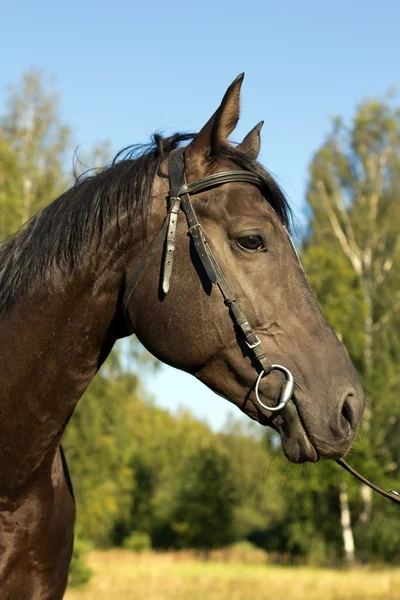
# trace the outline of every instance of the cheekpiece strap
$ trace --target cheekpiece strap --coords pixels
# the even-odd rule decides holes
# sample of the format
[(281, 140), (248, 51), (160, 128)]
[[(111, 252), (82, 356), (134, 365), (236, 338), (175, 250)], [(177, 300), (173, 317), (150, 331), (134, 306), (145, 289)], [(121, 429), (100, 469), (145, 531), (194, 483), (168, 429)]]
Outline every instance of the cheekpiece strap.
[(176, 221), (180, 206), (185, 213), (191, 237), (200, 260), (210, 281), (218, 286), (230, 311), (231, 318), (240, 330), (258, 371), (267, 374), (272, 370), (272, 366), (261, 346), (261, 343), (233, 295), (222, 271), (207, 241), (192, 204), (189, 195), (227, 183), (234, 182), (248, 183), (262, 188), (264, 182), (255, 174), (243, 170), (219, 172), (205, 177), (188, 184), (185, 177), (184, 148), (177, 148), (170, 153), (169, 162), (170, 191), (169, 193), (171, 210), (164, 264), (163, 289), (166, 294), (168, 290), (172, 271), (172, 264), (175, 245)]
[(175, 247), (175, 243), (177, 224), (178, 217), (180, 209), (181, 201), (180, 197), (170, 198), (170, 209), (168, 217), (168, 224), (166, 241), (165, 252), (163, 262), (163, 273), (162, 288), (164, 293), (167, 294), (170, 285)]
[[(177, 206), (181, 206), (186, 216), (190, 234), (194, 244), (197, 253), (209, 279), (215, 284), (217, 281), (217, 276), (214, 268), (209, 256), (210, 251), (202, 229), (190, 200), (189, 193), (190, 186), (186, 185), (184, 155), (185, 148), (178, 148), (170, 152), (169, 160), (170, 193), (169, 191), (170, 202), (175, 202)], [(164, 283), (167, 277), (171, 278), (173, 254), (175, 246), (176, 222), (173, 230), (170, 236), (169, 246), (167, 242), (164, 266), (163, 288), (165, 293)], [(169, 281), (167, 289), (169, 289)]]
[(211, 251), (209, 247), (202, 228), (198, 220), (192, 204), (189, 197), (189, 194), (186, 193), (182, 195), (182, 207), (185, 213), (187, 220), (190, 234), (194, 244), (197, 253), (208, 277), (213, 284), (217, 283), (218, 277), (212, 261), (210, 257), (210, 253)]
[(185, 180), (183, 152), (181, 147), (170, 152), (168, 160), (168, 167), (170, 188), (169, 193), (169, 209), (167, 231), (162, 268), (162, 288), (165, 295), (169, 291), (172, 273), (178, 216), (180, 211), (181, 199), (179, 195), (179, 191)]

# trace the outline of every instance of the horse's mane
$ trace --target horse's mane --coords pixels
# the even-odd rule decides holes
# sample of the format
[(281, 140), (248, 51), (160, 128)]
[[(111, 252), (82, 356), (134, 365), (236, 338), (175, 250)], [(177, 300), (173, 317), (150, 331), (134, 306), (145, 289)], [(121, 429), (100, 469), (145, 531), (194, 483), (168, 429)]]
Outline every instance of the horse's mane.
[[(161, 172), (161, 165), (170, 152), (180, 144), (193, 138), (193, 134), (178, 133), (166, 138), (154, 133), (151, 144), (130, 146), (119, 152), (111, 163), (93, 175), (90, 171), (77, 178), (75, 185), (31, 218), (19, 231), (0, 246), (0, 312), (6, 312), (23, 292), (34, 289), (42, 282), (49, 279), (57, 273), (65, 275), (72, 272), (93, 242), (99, 244), (110, 218), (119, 227), (121, 214), (129, 223), (137, 216), (148, 218), (153, 181), (156, 175), (167, 177), (167, 173)], [(231, 160), (240, 168), (257, 174), (264, 182), (264, 196), (274, 209), (284, 225), (288, 225), (290, 210), (284, 195), (272, 177), (262, 166), (231, 146), (220, 150), (220, 155)]]

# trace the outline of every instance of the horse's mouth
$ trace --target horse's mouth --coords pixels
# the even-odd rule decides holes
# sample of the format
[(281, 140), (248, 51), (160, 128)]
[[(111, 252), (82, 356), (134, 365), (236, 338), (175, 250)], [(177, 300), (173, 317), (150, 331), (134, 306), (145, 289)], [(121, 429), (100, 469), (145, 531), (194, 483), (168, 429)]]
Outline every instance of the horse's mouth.
[(298, 410), (294, 399), (293, 398), (281, 412), (281, 422), (273, 426), (280, 434), (282, 442), (282, 446), (285, 456), (289, 461), (294, 463), (317, 462), (320, 458), (309, 436), (305, 425)]
[(285, 408), (277, 414), (267, 415), (259, 409), (258, 405), (251, 403), (256, 410), (256, 415), (252, 410), (244, 412), (252, 418), (258, 421), (260, 424), (270, 426), (280, 434), (283, 452), (288, 460), (293, 463), (317, 462), (320, 458), (318, 453), (311, 441), (296, 405), (296, 401), (293, 397), (288, 403)]
[[(301, 417), (300, 413), (297, 409), (295, 394), (285, 407), (278, 413), (271, 413), (268, 415), (261, 411), (258, 404), (248, 397), (241, 407), (241, 409), (247, 416), (263, 425), (271, 427), (280, 434), (284, 454), (289, 461), (296, 464), (307, 462), (317, 462), (320, 458), (318, 453), (311, 441)], [(214, 390), (215, 393), (226, 400), (231, 401), (226, 396)]]

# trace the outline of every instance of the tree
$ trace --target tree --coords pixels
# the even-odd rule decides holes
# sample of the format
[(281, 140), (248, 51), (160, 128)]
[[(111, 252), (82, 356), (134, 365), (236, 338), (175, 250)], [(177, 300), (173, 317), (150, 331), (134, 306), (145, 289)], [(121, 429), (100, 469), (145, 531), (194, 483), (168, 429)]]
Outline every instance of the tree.
[(3, 133), (0, 129), (0, 242), (6, 238), (11, 232), (15, 231), (20, 219), (19, 214), (19, 202), (21, 173), (17, 152), (11, 147), (9, 142), (3, 137)]
[(372, 373), (374, 361), (373, 350), (374, 334), (391, 321), (400, 304), (390, 305), (386, 302), (382, 307), (381, 290), (399, 265), (400, 253), (399, 223), (400, 209), (398, 198), (400, 191), (400, 110), (392, 108), (390, 104), (383, 102), (367, 102), (360, 106), (352, 127), (348, 128), (338, 118), (327, 141), (315, 155), (310, 168), (311, 176), (308, 193), (308, 199), (313, 210), (312, 228), (314, 240), (324, 241), (337, 251), (341, 251), (352, 268), (362, 295), (364, 317), (362, 366), (364, 379), (368, 380)]
[(215, 436), (208, 426), (198, 421), (186, 411), (174, 416), (143, 398), (135, 407), (132, 435), (135, 441), (131, 465), (135, 474), (136, 490), (134, 495), (130, 520), (120, 524), (120, 531), (124, 537), (132, 530), (143, 531), (151, 535), (153, 547), (169, 548), (177, 546), (177, 535), (173, 527), (174, 511), (182, 483), (182, 466), (190, 456), (194, 455), (202, 444), (211, 443)]
[(70, 147), (71, 129), (61, 122), (59, 115), (59, 95), (38, 71), (30, 71), (23, 75), (19, 85), (12, 88), (6, 103), (5, 112), (0, 120), (0, 157), (2, 174), (7, 173), (7, 181), (0, 182), (3, 188), (0, 193), (2, 221), (1, 226), (2, 237), (11, 233), (21, 226), (37, 211), (62, 193), (67, 185), (69, 178), (66, 174), (65, 164)]
[[(11, 87), (0, 122), (0, 241), (18, 229), (35, 213), (57, 197), (73, 182), (72, 141), (72, 130), (60, 119), (60, 98), (53, 82), (38, 71), (32, 70), (23, 74), (18, 84)], [(101, 142), (88, 151), (78, 162), (75, 171), (81, 172), (90, 168), (98, 168), (104, 166), (110, 155), (108, 143)]]
[(185, 461), (182, 471), (181, 485), (177, 499), (173, 519), (173, 527), (177, 533), (180, 546), (201, 549), (207, 552), (213, 548), (226, 545), (235, 539), (234, 524), (234, 508), (236, 503), (235, 492), (236, 488), (228, 456), (222, 447), (214, 442), (201, 447)]
[(98, 374), (89, 387), (74, 413), (62, 441), (68, 461), (77, 504), (77, 534), (83, 539), (89, 540), (99, 545), (107, 545), (112, 542), (114, 529), (117, 522), (128, 517), (135, 491), (135, 476), (131, 462), (134, 449), (132, 436), (134, 407), (138, 400), (138, 380), (133, 376), (112, 374), (112, 369), (107, 367), (114, 359), (110, 356), (110, 361), (104, 365), (104, 374)]
[(275, 451), (265, 442), (270, 438), (268, 433), (260, 433), (260, 428), (254, 423), (246, 423), (231, 421), (225, 425), (224, 430), (217, 436), (229, 457), (230, 467), (235, 484), (234, 529), (236, 538), (240, 540), (250, 537), (256, 539), (273, 524), (285, 516), (285, 504), (280, 491), (281, 475), (279, 471), (280, 461), (274, 461)]
[[(395, 331), (399, 324), (400, 297), (399, 293), (400, 235), (400, 112), (389, 99), (381, 102), (369, 101), (362, 104), (350, 126), (337, 119), (326, 141), (316, 153), (310, 167), (310, 179), (307, 198), (312, 209), (310, 234), (303, 249), (303, 257), (313, 287), (330, 323), (342, 338), (361, 376), (367, 399), (367, 407), (354, 461), (372, 478), (382, 480), (381, 471), (391, 479), (400, 473), (400, 461), (398, 441), (400, 406), (396, 399), (400, 390), (398, 367), (400, 360), (400, 343)], [(357, 501), (350, 486), (350, 499), (358, 517), (357, 530), (359, 539), (366, 541), (367, 522), (369, 531), (373, 525), (372, 504), (372, 491), (364, 486), (362, 490), (362, 502)], [(378, 513), (380, 504), (378, 500), (376, 506)]]

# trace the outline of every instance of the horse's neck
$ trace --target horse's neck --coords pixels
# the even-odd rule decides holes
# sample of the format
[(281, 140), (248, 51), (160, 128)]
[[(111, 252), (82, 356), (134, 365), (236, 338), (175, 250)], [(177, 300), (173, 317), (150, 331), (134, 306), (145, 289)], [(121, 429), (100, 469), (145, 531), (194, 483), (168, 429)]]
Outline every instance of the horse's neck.
[(114, 326), (122, 275), (115, 266), (115, 262), (122, 264), (122, 260), (111, 260), (109, 256), (102, 262), (100, 252), (90, 268), (71, 277), (67, 284), (43, 286), (32, 295), (22, 297), (0, 320), (0, 479), (4, 493), (4, 481), (11, 493), (27, 480), (43, 461), (51, 460), (66, 424), (76, 404), (112, 347), (115, 340), (119, 335)]

